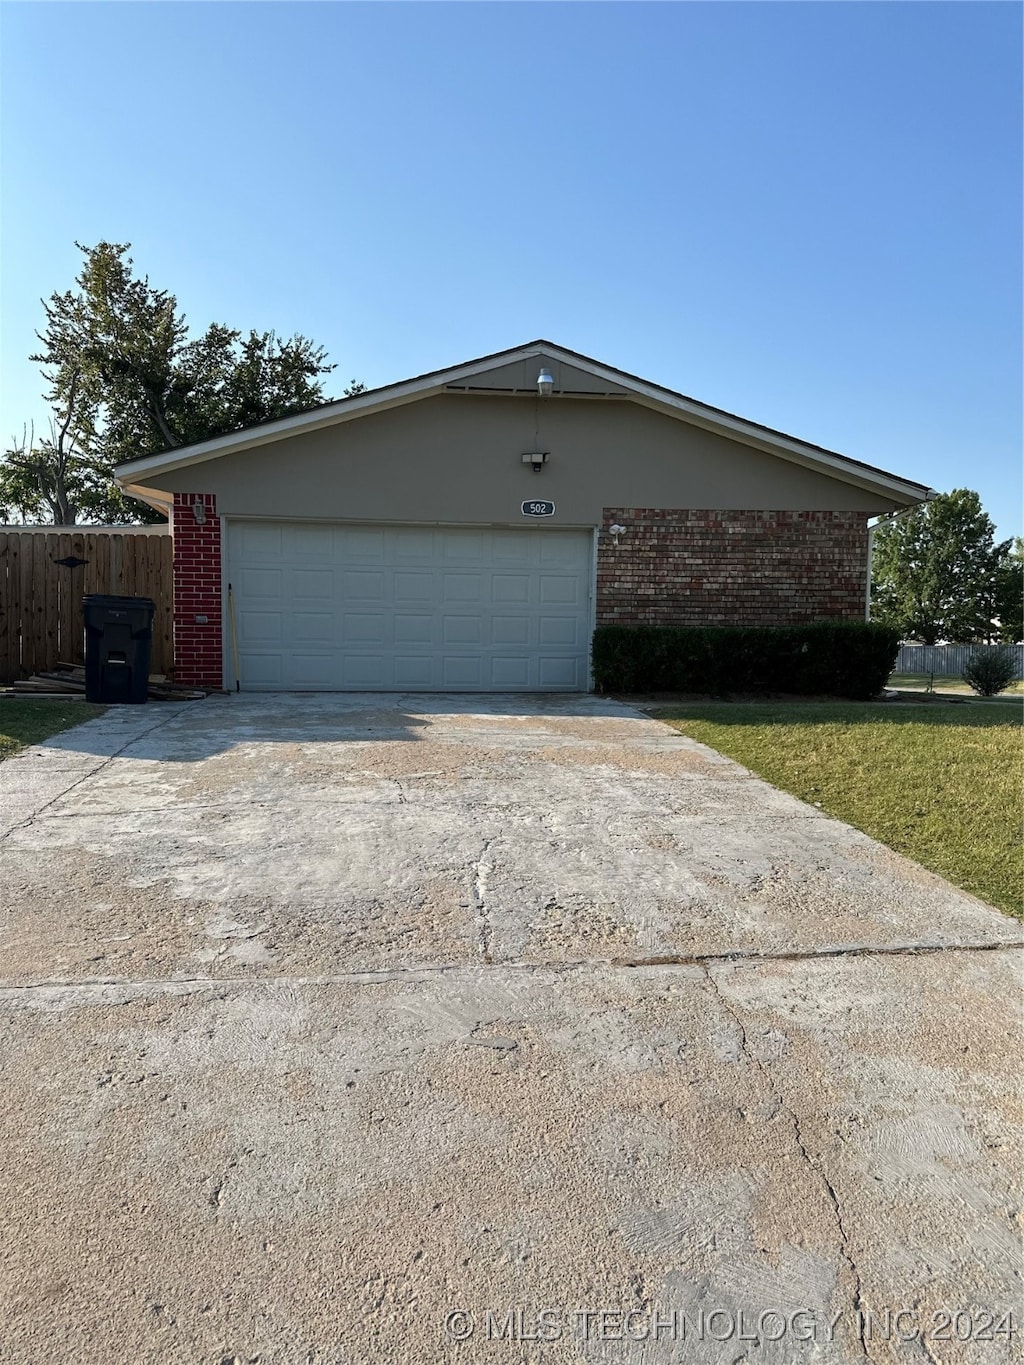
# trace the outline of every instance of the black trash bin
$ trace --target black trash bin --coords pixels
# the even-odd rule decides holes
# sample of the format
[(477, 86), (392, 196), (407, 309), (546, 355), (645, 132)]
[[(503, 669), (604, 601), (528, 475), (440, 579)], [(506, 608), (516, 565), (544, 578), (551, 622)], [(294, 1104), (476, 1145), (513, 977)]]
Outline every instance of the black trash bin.
[(155, 604), (150, 598), (93, 594), (84, 596), (86, 698), (88, 702), (141, 704), (147, 702), (152, 633)]

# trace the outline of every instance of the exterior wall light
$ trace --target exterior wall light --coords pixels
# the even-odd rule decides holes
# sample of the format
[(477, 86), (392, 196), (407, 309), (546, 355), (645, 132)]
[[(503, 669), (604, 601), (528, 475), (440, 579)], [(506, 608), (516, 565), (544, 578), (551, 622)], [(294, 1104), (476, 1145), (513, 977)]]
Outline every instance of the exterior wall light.
[(534, 451), (536, 452), (524, 453), (522, 456), (522, 463), (529, 463), (532, 467), (534, 473), (540, 473), (544, 464), (548, 461), (549, 456), (549, 452)]
[(615, 523), (608, 528), (609, 533), (613, 538), (614, 543), (617, 549), (620, 542), (620, 538), (626, 533), (627, 528), (621, 524)]
[(553, 379), (549, 371), (544, 367), (540, 372), (537, 379), (537, 385), (539, 396), (551, 396), (553, 389)]
[(206, 523), (206, 510), (204, 504), (196, 499), (191, 505), (191, 510), (195, 524), (202, 525)]

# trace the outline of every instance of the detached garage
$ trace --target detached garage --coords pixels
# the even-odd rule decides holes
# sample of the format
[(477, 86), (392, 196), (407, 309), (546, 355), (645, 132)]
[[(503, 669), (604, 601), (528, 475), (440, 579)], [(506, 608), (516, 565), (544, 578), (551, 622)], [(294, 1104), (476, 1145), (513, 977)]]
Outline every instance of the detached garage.
[(169, 515), (175, 545), (175, 677), (192, 685), (235, 687), (235, 650), (243, 690), (581, 691), (589, 686), (588, 646), (595, 624), (783, 624), (864, 615), (868, 581), (868, 520), (918, 503), (929, 495), (926, 487), (722, 412), (543, 340), (198, 444), (137, 460), (118, 469), (120, 486)]

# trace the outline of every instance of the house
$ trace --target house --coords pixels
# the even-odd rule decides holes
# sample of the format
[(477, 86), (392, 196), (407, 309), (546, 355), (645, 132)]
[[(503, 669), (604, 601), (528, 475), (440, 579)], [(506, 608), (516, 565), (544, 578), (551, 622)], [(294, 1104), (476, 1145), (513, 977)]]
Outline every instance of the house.
[(126, 491), (168, 512), (175, 553), (175, 676), (184, 683), (234, 687), (236, 646), (242, 688), (269, 690), (587, 690), (588, 650), (594, 625), (605, 623), (778, 624), (865, 615), (868, 573), (868, 519), (920, 503), (930, 491), (922, 485), (742, 419), (542, 340), (120, 466), (116, 480)]

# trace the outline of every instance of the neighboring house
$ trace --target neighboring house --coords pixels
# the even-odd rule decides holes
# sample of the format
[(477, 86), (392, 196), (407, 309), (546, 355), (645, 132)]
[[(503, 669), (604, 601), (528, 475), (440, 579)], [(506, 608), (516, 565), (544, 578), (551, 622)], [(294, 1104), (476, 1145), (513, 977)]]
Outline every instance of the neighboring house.
[(117, 483), (171, 517), (175, 546), (175, 675), (181, 682), (234, 687), (233, 628), (243, 688), (269, 690), (586, 690), (591, 630), (601, 623), (776, 624), (865, 616), (868, 571), (867, 520), (923, 501), (926, 487), (744, 420), (544, 341), (537, 342), (318, 407), (312, 411), (121, 465)]

